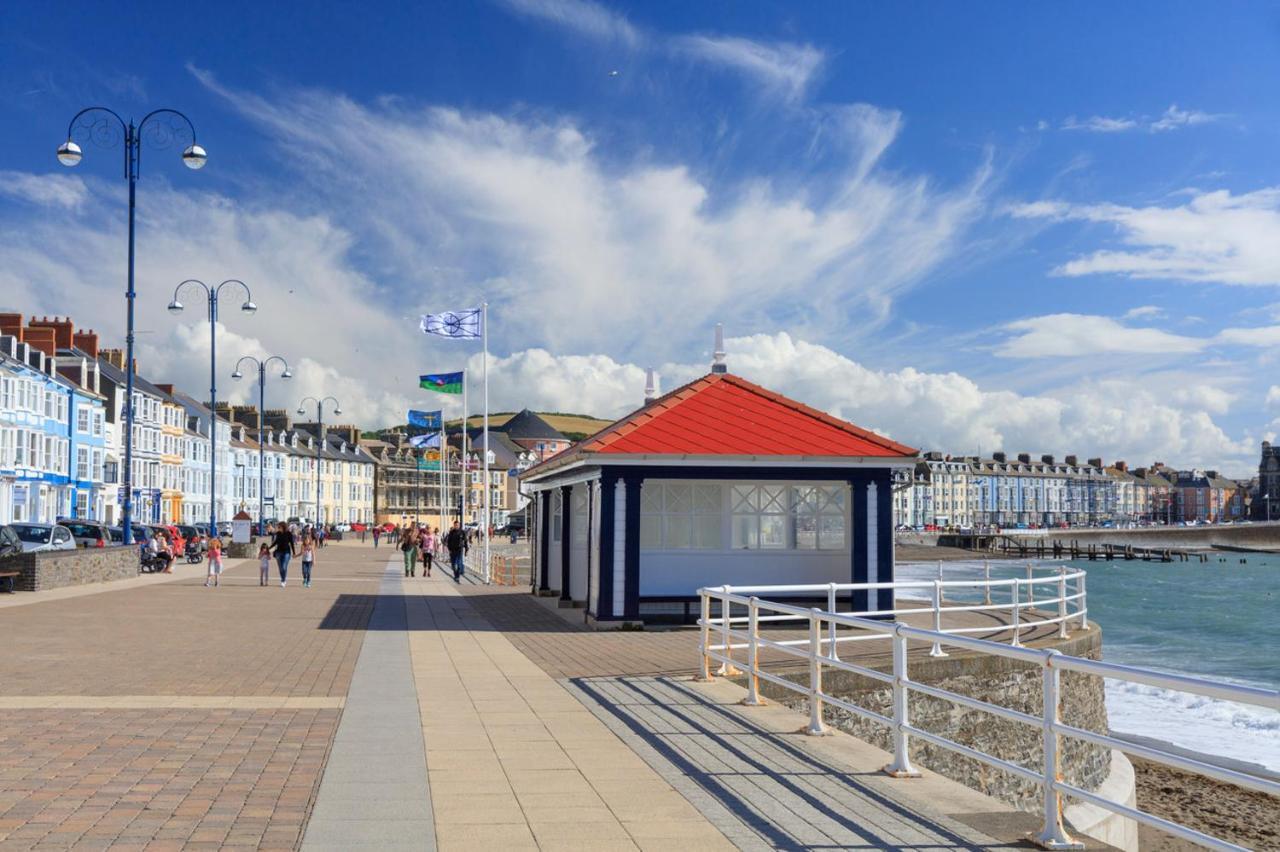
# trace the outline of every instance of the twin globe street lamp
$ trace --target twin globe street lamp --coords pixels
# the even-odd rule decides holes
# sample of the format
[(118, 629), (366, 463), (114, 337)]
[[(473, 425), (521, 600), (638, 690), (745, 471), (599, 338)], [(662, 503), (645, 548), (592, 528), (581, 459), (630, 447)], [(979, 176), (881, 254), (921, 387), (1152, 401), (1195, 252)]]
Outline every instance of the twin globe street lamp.
[(265, 387), (267, 366), (274, 361), (279, 361), (283, 368), (279, 378), (287, 380), (293, 377), (287, 362), (282, 356), (274, 355), (263, 360), (250, 356), (241, 356), (230, 378), (240, 381), (243, 377), (240, 367), (246, 361), (256, 366), (258, 373), (259, 407), (258, 422), (259, 462), (258, 517), (258, 535), (265, 535), (265, 516), (264, 512), (265, 456), (264, 444), (265, 420)]
[(256, 312), (257, 308), (248, 285), (237, 279), (228, 279), (213, 287), (195, 279), (189, 279), (177, 285), (168, 308), (169, 312), (176, 315), (183, 312), (184, 306), (178, 299), (180, 291), (189, 285), (196, 285), (204, 290), (207, 298), (207, 311), (210, 329), (210, 412), (210, 537), (219, 535), (216, 519), (217, 510), (216, 477), (217, 458), (216, 451), (217, 418), (216, 407), (217, 396), (216, 379), (216, 330), (218, 298), (223, 288), (229, 285), (237, 285), (244, 290), (246, 299), (241, 306), (242, 311), (249, 314)]
[(69, 123), (66, 141), (57, 148), (57, 158), (63, 166), (73, 167), (79, 164), (83, 156), (82, 147), (73, 140), (78, 135), (102, 147), (111, 147), (119, 141), (123, 141), (125, 177), (128, 183), (128, 233), (126, 357), (124, 367), (126, 378), (126, 399), (123, 407), (125, 457), (123, 467), (123, 505), (122, 532), (124, 545), (132, 544), (132, 483), (134, 352), (135, 244), (136, 184), (140, 169), (143, 134), (156, 149), (168, 148), (175, 140), (189, 138), (190, 142), (183, 150), (181, 157), (185, 165), (194, 170), (200, 170), (207, 162), (207, 152), (197, 144), (194, 126), (183, 113), (170, 109), (157, 109), (147, 114), (140, 122), (126, 121), (117, 113), (105, 107), (89, 107), (78, 112)]
[(315, 526), (319, 527), (321, 522), (320, 485), (321, 454), (325, 443), (325, 433), (323, 423), (323, 404), (330, 401), (333, 405), (333, 415), (342, 415), (341, 406), (338, 400), (331, 396), (327, 396), (321, 399), (309, 396), (300, 401), (297, 411), (298, 415), (306, 415), (305, 405), (309, 402), (314, 402), (316, 407), (317, 435), (318, 439), (316, 451), (316, 515), (314, 521)]

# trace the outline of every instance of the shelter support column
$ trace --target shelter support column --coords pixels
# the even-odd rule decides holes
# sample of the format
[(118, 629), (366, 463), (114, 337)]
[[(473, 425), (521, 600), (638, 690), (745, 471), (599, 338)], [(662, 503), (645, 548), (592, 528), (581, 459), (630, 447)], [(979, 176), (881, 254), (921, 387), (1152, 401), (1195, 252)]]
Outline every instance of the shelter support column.
[[(866, 478), (859, 476), (849, 478), (851, 503), (850, 507), (851, 537), (851, 582), (856, 584), (869, 582), (868, 542), (868, 491)], [(865, 612), (869, 610), (870, 596), (866, 590), (855, 590), (851, 596), (851, 604), (853, 612)]]
[[(625, 502), (625, 492), (617, 475), (606, 473), (600, 479), (600, 532), (598, 556), (599, 574), (599, 586), (595, 616), (597, 620), (613, 620), (623, 607), (615, 607), (615, 566), (617, 559), (618, 522), (616, 517), (619, 499)], [(617, 593), (620, 597), (624, 590), (618, 589)]]
[(572, 486), (560, 486), (561, 508), (561, 516), (560, 591), (559, 600), (561, 606), (570, 606), (572, 602), (570, 587), (570, 578), (572, 551), (572, 537), (571, 520), (573, 513)]
[(639, 620), (640, 560), (641, 489), (643, 485), (643, 477), (633, 476), (625, 479), (625, 505), (624, 525), (626, 536), (622, 551), (624, 558), (624, 576), (625, 580), (622, 616), (628, 620)]
[(549, 591), (549, 552), (552, 491), (545, 490), (538, 493), (538, 552), (539, 572), (538, 589), (539, 593), (545, 593)]

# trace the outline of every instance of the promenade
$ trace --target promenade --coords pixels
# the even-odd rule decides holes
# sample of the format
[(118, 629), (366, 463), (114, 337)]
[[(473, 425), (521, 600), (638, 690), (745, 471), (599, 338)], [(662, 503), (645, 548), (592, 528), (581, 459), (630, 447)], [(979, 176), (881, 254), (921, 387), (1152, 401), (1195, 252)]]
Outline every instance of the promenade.
[(320, 550), (313, 588), (258, 587), (256, 562), (232, 564), (218, 589), (203, 588), (203, 566), (178, 566), (176, 577), (129, 581), (88, 594), (13, 596), (0, 612), (0, 849), (531, 849), (1014, 848), (1036, 820), (927, 772), (922, 779), (895, 781), (877, 773), (888, 756), (843, 734), (818, 739), (798, 735), (802, 718), (782, 707), (740, 708), (741, 689), (730, 682), (694, 683), (697, 632), (598, 633), (586, 631), (521, 591), (454, 583), (444, 575), (403, 579), (395, 551), (349, 542)]

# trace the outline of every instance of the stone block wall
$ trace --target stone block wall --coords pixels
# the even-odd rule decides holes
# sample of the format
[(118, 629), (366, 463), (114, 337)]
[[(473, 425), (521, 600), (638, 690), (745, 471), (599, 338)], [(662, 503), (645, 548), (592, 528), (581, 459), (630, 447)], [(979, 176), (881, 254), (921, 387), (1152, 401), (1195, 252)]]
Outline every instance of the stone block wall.
[(70, 551), (26, 553), (5, 560), (3, 569), (20, 571), (15, 587), (19, 591), (37, 591), (66, 586), (80, 585), (134, 577), (138, 576), (140, 559), (137, 547), (84, 548)]
[[(1008, 658), (968, 655), (953, 649), (947, 658), (911, 657), (907, 670), (914, 681), (1039, 717), (1042, 711), (1042, 670)], [(1041, 729), (914, 692), (908, 700), (911, 725), (994, 756), (1038, 770), (1042, 755)], [(917, 738), (910, 741), (911, 762), (1024, 810), (1039, 811), (1043, 797), (1039, 786), (1016, 776)], [(1108, 732), (1103, 679), (1071, 672), (1060, 673), (1061, 716), (1065, 723), (1103, 734)], [(1095, 790), (1108, 778), (1110, 750), (1063, 736), (1063, 779), (1084, 789)], [(892, 694), (889, 686), (862, 676), (835, 670), (824, 670), (824, 691), (858, 706), (892, 717)], [(823, 711), (826, 722), (891, 753), (892, 743), (888, 728), (827, 704)], [(1065, 653), (1097, 659), (1101, 657), (1101, 632), (1097, 627), (1054, 645)], [(807, 699), (762, 681), (761, 690), (766, 696), (808, 713)], [(807, 683), (807, 674), (786, 675), (800, 683)], [(876, 670), (892, 671), (890, 665), (875, 665)]]

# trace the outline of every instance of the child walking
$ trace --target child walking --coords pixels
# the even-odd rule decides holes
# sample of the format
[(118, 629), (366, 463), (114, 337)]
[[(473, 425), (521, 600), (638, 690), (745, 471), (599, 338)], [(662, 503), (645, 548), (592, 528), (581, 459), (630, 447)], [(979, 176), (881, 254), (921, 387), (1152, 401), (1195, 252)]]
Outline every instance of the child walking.
[(309, 533), (303, 537), (301, 552), (303, 583), (303, 588), (309, 588), (311, 583), (311, 571), (314, 563), (315, 545), (315, 541)]
[(219, 584), (219, 579), (223, 569), (222, 543), (219, 537), (211, 537), (208, 546), (208, 572), (205, 587), (209, 587), (211, 583), (216, 588)]
[(263, 543), (260, 547), (259, 553), (260, 571), (260, 586), (267, 586), (268, 582), (271, 563), (271, 556), (270, 547), (267, 543)]

